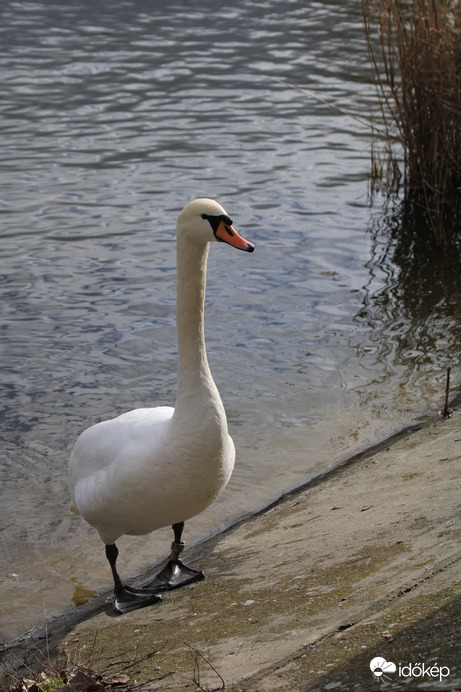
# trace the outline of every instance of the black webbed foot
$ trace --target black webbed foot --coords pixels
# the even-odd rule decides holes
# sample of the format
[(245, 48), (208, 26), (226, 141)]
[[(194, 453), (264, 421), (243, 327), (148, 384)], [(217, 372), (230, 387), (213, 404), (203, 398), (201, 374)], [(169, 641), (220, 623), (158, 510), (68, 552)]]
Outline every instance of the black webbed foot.
[(200, 570), (196, 570), (183, 563), (178, 557), (184, 548), (184, 542), (172, 542), (172, 552), (167, 563), (156, 576), (153, 581), (146, 585), (146, 589), (161, 591), (174, 589), (205, 578), (204, 573)]
[(153, 590), (143, 589), (138, 589), (127, 586), (123, 586), (114, 590), (114, 593), (112, 606), (115, 613), (119, 614), (123, 614), (139, 608), (145, 607), (162, 600), (162, 596)]

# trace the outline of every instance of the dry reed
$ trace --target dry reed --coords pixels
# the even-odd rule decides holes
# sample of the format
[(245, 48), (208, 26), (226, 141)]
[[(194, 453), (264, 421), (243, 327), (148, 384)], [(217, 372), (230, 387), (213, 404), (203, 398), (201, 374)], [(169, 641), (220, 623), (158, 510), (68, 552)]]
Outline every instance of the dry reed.
[(444, 241), (444, 215), (447, 210), (458, 215), (460, 211), (461, 171), (461, 0), (361, 0), (366, 36), (376, 80), (380, 111), (386, 136), (380, 147), (375, 145), (372, 152), (373, 175), (375, 183), (379, 181), (388, 192), (395, 192), (403, 185), (405, 195), (414, 201), (419, 200), (428, 210), (437, 242)]

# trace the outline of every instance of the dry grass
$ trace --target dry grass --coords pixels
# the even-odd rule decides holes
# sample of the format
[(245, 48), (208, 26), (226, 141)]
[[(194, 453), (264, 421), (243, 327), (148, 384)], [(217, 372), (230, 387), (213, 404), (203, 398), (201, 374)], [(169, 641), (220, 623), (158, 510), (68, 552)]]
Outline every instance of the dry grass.
[(458, 215), (460, 211), (461, 173), (461, 3), (457, 0), (362, 0), (364, 26), (376, 79), (380, 109), (386, 137), (372, 152), (374, 182), (379, 182), (389, 192), (394, 192), (403, 186), (406, 195), (423, 203), (430, 212), (431, 221), (438, 243), (444, 240), (443, 217), (447, 210)]

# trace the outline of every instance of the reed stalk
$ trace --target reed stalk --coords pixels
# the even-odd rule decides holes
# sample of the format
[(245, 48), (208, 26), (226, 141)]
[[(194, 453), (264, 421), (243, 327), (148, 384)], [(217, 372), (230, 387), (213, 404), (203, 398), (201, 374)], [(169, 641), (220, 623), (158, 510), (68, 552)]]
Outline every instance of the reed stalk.
[(424, 205), (428, 211), (437, 242), (441, 244), (445, 240), (444, 216), (447, 211), (459, 215), (461, 207), (461, 0), (362, 0), (364, 25), (377, 88), (379, 108), (386, 136), (372, 151), (372, 172), (374, 183), (383, 187), (389, 192), (395, 192), (402, 187), (406, 196)]

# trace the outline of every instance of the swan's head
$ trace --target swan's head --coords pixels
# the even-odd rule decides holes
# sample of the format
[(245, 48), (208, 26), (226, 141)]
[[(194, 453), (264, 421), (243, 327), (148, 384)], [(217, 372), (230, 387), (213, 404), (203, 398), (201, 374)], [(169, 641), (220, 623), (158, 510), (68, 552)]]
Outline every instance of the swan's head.
[(232, 225), (232, 220), (223, 208), (216, 201), (205, 198), (196, 199), (185, 206), (178, 217), (177, 228), (178, 233), (203, 244), (213, 241), (224, 242), (244, 251), (254, 252), (254, 245), (246, 240), (236, 232)]

